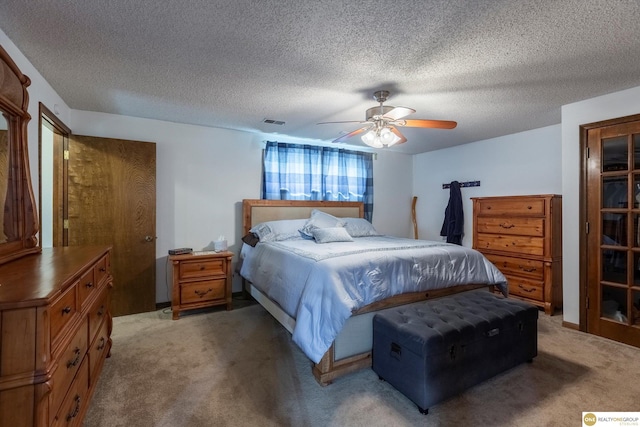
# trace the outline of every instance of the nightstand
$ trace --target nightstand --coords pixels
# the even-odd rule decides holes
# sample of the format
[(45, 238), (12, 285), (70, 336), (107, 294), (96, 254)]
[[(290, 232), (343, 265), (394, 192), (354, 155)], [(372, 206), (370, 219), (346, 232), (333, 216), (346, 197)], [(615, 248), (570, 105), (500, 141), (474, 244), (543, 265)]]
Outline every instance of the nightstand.
[(169, 260), (172, 266), (173, 273), (172, 292), (172, 313), (173, 320), (178, 319), (181, 312), (183, 311), (221, 305), (226, 305), (227, 310), (232, 310), (232, 272), (231, 268), (233, 253), (228, 251), (219, 252), (208, 251), (204, 252), (194, 252), (190, 254), (170, 255)]

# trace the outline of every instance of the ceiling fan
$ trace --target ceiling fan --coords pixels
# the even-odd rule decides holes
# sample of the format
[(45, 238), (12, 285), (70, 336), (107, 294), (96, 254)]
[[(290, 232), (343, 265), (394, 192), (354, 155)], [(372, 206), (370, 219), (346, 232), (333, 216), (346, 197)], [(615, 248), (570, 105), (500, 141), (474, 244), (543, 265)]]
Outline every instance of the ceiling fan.
[(397, 128), (398, 127), (436, 128), (441, 129), (454, 129), (458, 124), (454, 121), (413, 119), (408, 120), (403, 118), (410, 114), (415, 113), (415, 110), (407, 107), (396, 107), (383, 105), (389, 96), (389, 91), (382, 90), (374, 92), (373, 97), (380, 105), (366, 110), (366, 120), (362, 121), (348, 121), (322, 122), (317, 124), (346, 123), (355, 123), (366, 124), (365, 126), (342, 136), (332, 141), (335, 143), (344, 141), (354, 136), (359, 135), (364, 143), (375, 148), (384, 148), (403, 143), (408, 141)]

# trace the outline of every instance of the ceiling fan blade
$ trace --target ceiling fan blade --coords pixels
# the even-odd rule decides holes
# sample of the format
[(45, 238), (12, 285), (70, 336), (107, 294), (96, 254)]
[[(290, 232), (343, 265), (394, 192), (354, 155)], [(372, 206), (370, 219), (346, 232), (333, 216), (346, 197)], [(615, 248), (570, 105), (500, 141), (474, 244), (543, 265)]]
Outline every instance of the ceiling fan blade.
[(394, 133), (399, 139), (400, 137), (400, 140), (393, 145), (396, 145), (401, 144), (407, 141), (406, 137), (394, 126), (390, 126), (389, 128), (393, 134)]
[(410, 108), (404, 107), (395, 107), (382, 116), (383, 118), (393, 120), (397, 120), (410, 114), (415, 113), (416, 110)]
[(414, 119), (412, 120), (401, 120), (393, 124), (400, 126), (410, 127), (427, 128), (452, 129), (457, 126), (457, 122), (453, 121), (434, 120)]
[(331, 121), (329, 122), (323, 122), (317, 123), (318, 125), (323, 124), (334, 124), (353, 123), (367, 123), (367, 121)]
[(342, 142), (352, 137), (360, 134), (364, 132), (369, 130), (372, 126), (366, 126), (364, 127), (356, 130), (342, 136), (332, 141), (334, 143)]

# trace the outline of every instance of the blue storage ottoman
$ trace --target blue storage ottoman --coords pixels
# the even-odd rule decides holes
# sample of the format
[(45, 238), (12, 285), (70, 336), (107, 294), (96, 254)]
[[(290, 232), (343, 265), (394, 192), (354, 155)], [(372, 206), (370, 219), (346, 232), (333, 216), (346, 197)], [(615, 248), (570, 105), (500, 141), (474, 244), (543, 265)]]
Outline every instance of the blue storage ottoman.
[(505, 298), (484, 290), (466, 292), (389, 309), (376, 314), (373, 319), (373, 335), (372, 368), (380, 377), (388, 382), (416, 404), (421, 412), (426, 414), (430, 407), (506, 370), (526, 361), (530, 362), (537, 354), (537, 329), (538, 309), (529, 303)]

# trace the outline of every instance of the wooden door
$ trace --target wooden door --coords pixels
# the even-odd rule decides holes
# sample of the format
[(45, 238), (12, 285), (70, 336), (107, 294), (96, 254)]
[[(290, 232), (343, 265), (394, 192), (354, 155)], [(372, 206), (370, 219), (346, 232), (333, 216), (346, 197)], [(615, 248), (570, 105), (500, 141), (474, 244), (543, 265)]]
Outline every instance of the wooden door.
[(68, 245), (110, 244), (113, 248), (111, 262), (114, 286), (111, 297), (111, 309), (114, 316), (155, 310), (155, 191), (156, 147), (154, 143), (71, 135), (69, 141), (68, 180)]
[(586, 171), (587, 225), (587, 300), (586, 331), (591, 333), (640, 347), (640, 121), (620, 123), (589, 129), (587, 133), (588, 158)]

